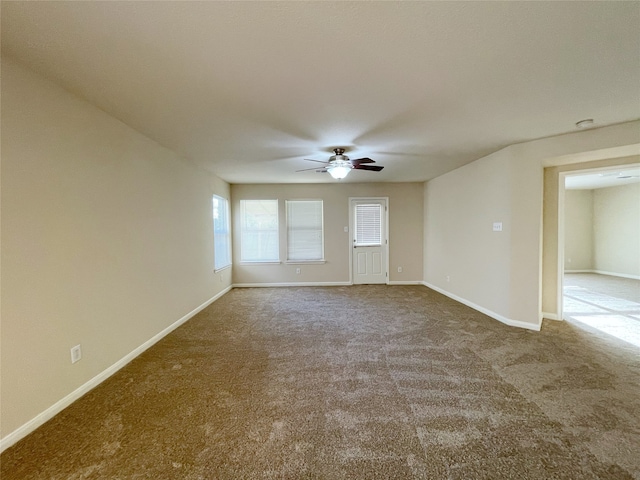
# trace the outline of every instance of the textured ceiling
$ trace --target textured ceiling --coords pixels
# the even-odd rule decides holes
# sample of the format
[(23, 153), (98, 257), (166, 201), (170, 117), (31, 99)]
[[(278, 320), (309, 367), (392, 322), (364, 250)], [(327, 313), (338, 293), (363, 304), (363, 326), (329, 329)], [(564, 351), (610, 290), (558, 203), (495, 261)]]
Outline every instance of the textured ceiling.
[(2, 2), (2, 51), (53, 80), (161, 144), (202, 165), (231, 183), (315, 182), (334, 181), (327, 174), (294, 171), (315, 166), (303, 158), (326, 160), (332, 147), (345, 146), (350, 157), (369, 156), (386, 168), (381, 172), (353, 171), (345, 181), (425, 181), (510, 144), (573, 131), (577, 120), (593, 118), (598, 126), (640, 119), (640, 2), (62, 2)]

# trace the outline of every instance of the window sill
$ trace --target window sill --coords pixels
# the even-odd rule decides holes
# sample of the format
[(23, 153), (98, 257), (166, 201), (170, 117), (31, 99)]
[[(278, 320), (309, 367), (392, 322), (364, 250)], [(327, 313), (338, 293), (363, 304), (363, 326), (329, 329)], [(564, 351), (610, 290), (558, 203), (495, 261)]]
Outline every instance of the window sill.
[(259, 261), (251, 262), (253, 261), (242, 261), (241, 260), (240, 265), (278, 265), (282, 263), (283, 262), (277, 261), (267, 261), (263, 262)]
[(327, 262), (324, 260), (306, 260), (308, 261), (302, 260), (294, 260), (296, 261), (290, 260), (292, 261), (287, 260), (289, 261), (284, 262), (289, 265), (293, 265), (314, 264), (324, 264)]
[(225, 266), (224, 266), (218, 269), (214, 269), (214, 273), (218, 273), (231, 268), (232, 266), (232, 264), (230, 264)]

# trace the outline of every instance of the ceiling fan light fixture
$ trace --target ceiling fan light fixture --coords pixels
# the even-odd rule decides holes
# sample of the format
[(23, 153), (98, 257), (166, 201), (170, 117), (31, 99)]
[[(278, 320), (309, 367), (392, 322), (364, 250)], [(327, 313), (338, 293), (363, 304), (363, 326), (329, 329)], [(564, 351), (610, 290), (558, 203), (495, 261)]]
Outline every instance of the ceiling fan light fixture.
[(327, 170), (331, 176), (335, 179), (342, 179), (346, 177), (352, 168), (349, 164), (349, 166), (341, 164), (336, 165), (331, 165), (327, 167)]

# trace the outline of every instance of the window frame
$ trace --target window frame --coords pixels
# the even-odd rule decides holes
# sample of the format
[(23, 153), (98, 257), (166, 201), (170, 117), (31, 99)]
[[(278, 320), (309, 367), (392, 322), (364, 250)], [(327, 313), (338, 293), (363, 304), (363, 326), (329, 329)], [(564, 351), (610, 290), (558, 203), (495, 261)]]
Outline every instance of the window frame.
[[(325, 259), (324, 224), (324, 203), (323, 199), (291, 199), (285, 200), (286, 236), (286, 264), (321, 264), (326, 263)], [(306, 259), (302, 258), (290, 258), (292, 248), (291, 247), (291, 234), (292, 230), (291, 225), (290, 205), (297, 203), (304, 203), (307, 202), (312, 202), (319, 204), (320, 210), (320, 258), (310, 258)], [(318, 228), (313, 228), (314, 232)]]
[[(355, 206), (354, 221), (354, 226), (355, 230), (354, 235), (354, 246), (359, 247), (374, 247), (381, 246), (384, 239), (384, 234), (382, 226), (382, 217), (384, 214), (383, 206), (377, 203), (366, 204), (358, 204)], [(377, 234), (379, 241), (377, 242), (359, 242), (359, 232), (358, 211), (359, 207), (376, 207), (378, 215), (378, 222), (376, 226), (379, 230), (375, 232)]]
[[(280, 258), (280, 238), (279, 203), (279, 199), (240, 199), (240, 206), (240, 264), (262, 265), (267, 264), (277, 264), (281, 263)], [(247, 228), (246, 219), (246, 210), (247, 202), (275, 202), (276, 209), (275, 220), (275, 228), (267, 229), (263, 229)], [(247, 233), (259, 233), (262, 232), (270, 232), (276, 243), (275, 248), (276, 258), (250, 259), (245, 258), (245, 254), (246, 250), (245, 245), (246, 237)]]
[[(214, 194), (212, 197), (212, 216), (213, 224), (214, 246), (214, 273), (230, 268), (231, 268), (233, 260), (232, 257), (232, 239), (231, 232), (230, 209), (230, 204), (229, 200), (219, 195)], [(224, 224), (223, 234), (226, 239), (226, 243), (225, 247), (226, 251), (226, 258), (227, 262), (222, 265), (217, 264), (219, 258), (216, 238), (218, 234), (216, 231), (216, 209), (217, 207), (219, 212), (221, 204), (224, 209), (225, 226)], [(219, 202), (216, 208), (215, 202)]]

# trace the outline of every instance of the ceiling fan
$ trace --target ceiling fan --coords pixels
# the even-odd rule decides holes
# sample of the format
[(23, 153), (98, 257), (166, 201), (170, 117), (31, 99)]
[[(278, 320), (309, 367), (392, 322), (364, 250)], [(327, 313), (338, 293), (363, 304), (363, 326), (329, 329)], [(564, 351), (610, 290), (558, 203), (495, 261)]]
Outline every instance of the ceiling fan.
[(328, 172), (335, 179), (344, 179), (352, 169), (375, 171), (380, 171), (385, 167), (368, 165), (367, 164), (376, 163), (371, 159), (366, 157), (352, 160), (344, 154), (345, 150), (344, 148), (336, 148), (333, 150), (336, 155), (331, 156), (327, 162), (309, 159), (304, 160), (326, 164), (326, 166), (320, 169), (315, 169), (315, 168), (299, 170), (300, 171), (316, 170), (316, 172), (324, 173)]

